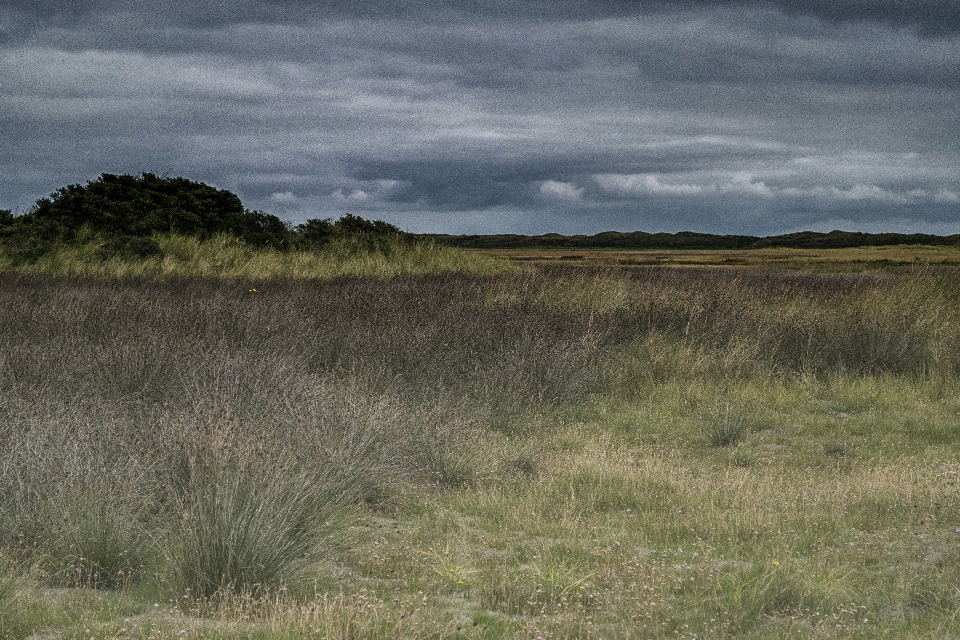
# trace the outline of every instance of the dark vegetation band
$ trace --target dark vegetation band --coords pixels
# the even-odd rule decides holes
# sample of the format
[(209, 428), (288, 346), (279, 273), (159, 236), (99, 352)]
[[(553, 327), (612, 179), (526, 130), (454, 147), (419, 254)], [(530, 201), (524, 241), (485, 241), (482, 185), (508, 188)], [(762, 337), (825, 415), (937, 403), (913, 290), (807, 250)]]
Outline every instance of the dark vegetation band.
[(173, 234), (206, 239), (218, 235), (234, 236), (254, 248), (311, 251), (338, 239), (376, 247), (384, 241), (425, 241), (456, 248), (493, 249), (543, 249), (698, 250), (783, 248), (820, 249), (902, 245), (960, 246), (960, 234), (950, 235), (845, 232), (836, 230), (826, 233), (808, 231), (765, 237), (742, 235), (719, 235), (693, 232), (661, 233), (607, 231), (592, 235), (564, 235), (553, 233), (533, 236), (512, 234), (482, 235), (410, 234), (384, 221), (345, 214), (337, 220), (314, 218), (295, 226), (263, 211), (246, 209), (237, 194), (180, 177), (172, 178), (145, 173), (138, 175), (105, 174), (85, 185), (75, 184), (60, 188), (49, 196), (38, 200), (29, 211), (16, 217), (10, 210), (0, 209), (0, 245), (19, 263), (31, 263), (61, 245), (83, 243), (96, 236), (102, 240), (99, 252), (103, 260), (116, 256), (133, 259), (159, 255), (163, 252), (153, 236), (157, 234)]
[(944, 236), (925, 234), (880, 233), (876, 234), (835, 230), (827, 233), (807, 231), (764, 237), (741, 235), (719, 235), (693, 232), (661, 233), (607, 231), (592, 235), (563, 235), (553, 233), (535, 236), (511, 234), (489, 235), (464, 235), (430, 234), (424, 236), (439, 244), (452, 247), (479, 249), (549, 249), (692, 250), (737, 250), (775, 248), (810, 249), (831, 249), (904, 245), (960, 246), (960, 234)]
[(244, 208), (240, 198), (231, 192), (180, 177), (170, 178), (145, 173), (137, 176), (104, 174), (85, 185), (75, 184), (58, 189), (48, 197), (39, 199), (27, 213), (15, 217), (10, 210), (0, 210), (0, 243), (16, 254), (20, 262), (31, 262), (58, 246), (86, 241), (95, 235), (102, 238), (101, 252), (104, 259), (118, 255), (129, 258), (144, 258), (162, 252), (153, 235), (174, 234), (206, 239), (218, 235), (231, 235), (254, 247), (282, 250), (309, 250), (319, 248), (334, 240), (350, 240), (375, 245), (381, 240), (414, 239), (393, 225), (379, 220), (371, 221), (348, 213), (337, 220), (312, 219), (293, 227), (272, 214)]

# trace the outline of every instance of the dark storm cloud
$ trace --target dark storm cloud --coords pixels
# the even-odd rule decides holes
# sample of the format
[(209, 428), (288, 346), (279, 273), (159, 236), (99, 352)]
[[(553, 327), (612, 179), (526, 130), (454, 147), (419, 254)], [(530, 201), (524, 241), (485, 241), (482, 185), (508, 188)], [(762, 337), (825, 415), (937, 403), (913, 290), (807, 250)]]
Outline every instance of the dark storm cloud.
[(41, 1), (3, 4), (0, 18), (0, 206), (21, 210), (62, 184), (93, 179), (101, 172), (181, 174), (238, 191), (245, 203), (294, 221), (348, 211), (389, 220), (415, 230), (592, 232), (606, 228), (772, 232), (834, 225), (873, 230), (960, 231), (960, 116), (960, 26), (953, 2), (766, 2), (683, 0), (675, 2), (545, 1), (310, 2), (218, 1), (152, 3), (147, 9), (112, 0), (71, 3)]
[[(208, 0), (201, 2), (185, 2), (181, 0), (162, 0), (147, 7), (135, 7), (138, 12), (148, 11), (164, 18), (170, 23), (203, 26), (241, 22), (301, 22), (305, 18), (330, 18), (355, 17), (372, 19), (395, 18), (424, 15), (447, 18), (456, 15), (502, 20), (541, 18), (565, 20), (630, 15), (642, 10), (670, 11), (685, 7), (743, 7), (760, 4), (776, 7), (784, 11), (836, 22), (857, 22), (872, 21), (919, 28), (928, 33), (955, 32), (960, 29), (960, 9), (954, 0), (767, 0), (761, 3), (754, 0), (569, 0), (562, 2), (546, 0), (409, 0), (386, 3), (379, 0), (312, 1)], [(87, 0), (82, 3), (65, 3), (58, 0), (7, 3), (24, 14), (46, 20), (53, 16), (68, 20), (129, 10), (131, 4), (118, 0)]]
[(804, 13), (826, 20), (837, 22), (865, 22), (872, 21), (915, 28), (926, 35), (940, 35), (960, 32), (960, 5), (953, 0), (872, 0), (865, 2), (849, 0), (779, 0), (776, 5), (787, 12)]
[(644, 5), (656, 7), (664, 11), (676, 10), (680, 8), (694, 9), (772, 7), (791, 15), (808, 17), (835, 24), (848, 23), (878, 23), (900, 28), (912, 29), (924, 35), (936, 37), (960, 32), (960, 6), (953, 0), (667, 0), (659, 2), (617, 3), (628, 6)]

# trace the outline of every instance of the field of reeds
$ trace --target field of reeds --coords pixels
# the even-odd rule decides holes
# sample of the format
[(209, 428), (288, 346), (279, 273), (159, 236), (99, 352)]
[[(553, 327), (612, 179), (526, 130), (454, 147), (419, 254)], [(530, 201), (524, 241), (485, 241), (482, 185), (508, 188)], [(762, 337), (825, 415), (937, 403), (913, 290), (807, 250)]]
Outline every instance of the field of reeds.
[(545, 265), (519, 267), (451, 254), (421, 269), (318, 271), (230, 270), (213, 255), (210, 268), (147, 268), (117, 259), (98, 273), (88, 258), (0, 271), (0, 638), (741, 638), (943, 638), (960, 636), (960, 272), (951, 267), (920, 266), (833, 274), (774, 269)]

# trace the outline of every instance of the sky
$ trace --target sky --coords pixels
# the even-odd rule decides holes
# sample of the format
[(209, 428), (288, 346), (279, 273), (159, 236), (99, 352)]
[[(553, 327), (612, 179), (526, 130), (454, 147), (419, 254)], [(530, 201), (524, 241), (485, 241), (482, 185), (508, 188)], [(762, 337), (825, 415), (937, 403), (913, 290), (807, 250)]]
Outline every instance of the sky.
[(955, 0), (676, 0), (671, 2), (612, 0), (352, 0), (348, 2), (281, 0), (84, 0), (4, 0), (0, 5), (0, 207), (18, 214), (62, 186), (94, 180), (103, 173), (181, 176), (235, 192), (247, 208), (270, 212), (291, 223), (350, 214), (385, 220), (413, 232), (459, 233), (590, 234), (606, 230), (770, 235), (805, 230), (960, 234), (960, 3)]

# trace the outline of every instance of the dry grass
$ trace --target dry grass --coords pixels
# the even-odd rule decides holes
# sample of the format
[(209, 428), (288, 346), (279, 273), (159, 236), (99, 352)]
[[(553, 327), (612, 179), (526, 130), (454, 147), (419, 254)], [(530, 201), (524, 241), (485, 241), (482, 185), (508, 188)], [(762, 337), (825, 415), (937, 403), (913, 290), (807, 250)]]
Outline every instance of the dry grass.
[(412, 243), (400, 240), (384, 240), (374, 247), (351, 241), (334, 241), (319, 250), (282, 252), (268, 249), (255, 249), (230, 236), (218, 236), (206, 241), (184, 236), (158, 236), (156, 240), (163, 253), (141, 259), (117, 256), (105, 260), (99, 254), (104, 242), (96, 237), (79, 244), (59, 247), (31, 263), (14, 265), (0, 248), (0, 270), (37, 274), (71, 275), (86, 277), (144, 277), (173, 276), (260, 279), (279, 277), (324, 278), (348, 275), (387, 278), (406, 275), (451, 272), (492, 274), (518, 271), (517, 267), (498, 259), (459, 251), (425, 242)]
[(879, 268), (930, 265), (960, 265), (960, 248), (945, 246), (911, 245), (834, 249), (805, 249), (775, 248), (748, 250), (629, 250), (607, 249), (509, 249), (467, 250), (472, 253), (517, 261), (593, 265), (688, 266), (774, 268), (781, 270), (816, 271), (861, 271)]
[[(504, 637), (947, 637), (958, 634), (960, 507), (958, 422), (958, 275), (945, 269), (837, 274), (653, 268), (553, 267), (513, 274), (251, 279), (134, 276), (121, 278), (2, 273), (0, 317), (0, 552), (17, 561), (17, 603), (2, 614), (5, 637), (167, 637), (499, 638)], [(248, 525), (247, 546), (233, 544), (236, 518)], [(212, 550), (227, 553), (215, 568), (202, 569)], [(737, 441), (711, 442), (711, 428), (725, 437), (734, 425)], [(269, 553), (293, 549), (289, 565)], [(63, 579), (63, 568), (80, 569), (78, 580)], [(213, 496), (237, 498), (234, 512)]]

